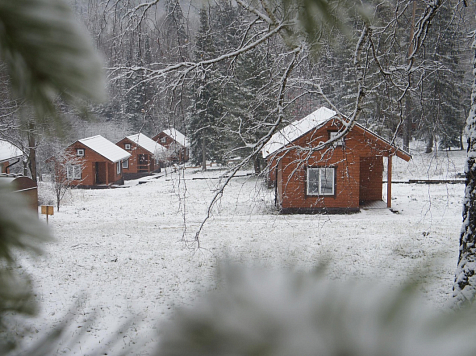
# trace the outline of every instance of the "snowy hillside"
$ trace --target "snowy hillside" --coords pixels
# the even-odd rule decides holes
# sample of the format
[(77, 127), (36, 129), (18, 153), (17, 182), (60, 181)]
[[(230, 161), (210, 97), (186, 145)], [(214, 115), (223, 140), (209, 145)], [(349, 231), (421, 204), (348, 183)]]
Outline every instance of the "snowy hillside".
[[(427, 279), (420, 287), (432, 306), (441, 307), (450, 302), (453, 276), (456, 264), (461, 217), (462, 184), (393, 184), (393, 213), (389, 210), (368, 210), (352, 215), (278, 215), (273, 207), (274, 191), (266, 188), (261, 179), (240, 172), (241, 177), (234, 178), (207, 221), (200, 236), (201, 250), (195, 250), (194, 237), (220, 181), (218, 177), (223, 171), (200, 172), (188, 168), (183, 175), (169, 172), (167, 176), (128, 182), (126, 188), (103, 190), (74, 190), (66, 199), (60, 211), (48, 219), (57, 241), (46, 246), (46, 253), (38, 259), (23, 258), (23, 267), (34, 279), (38, 298), (43, 308), (41, 314), (30, 323), (38, 338), (68, 316), (73, 318), (67, 337), (86, 333), (75, 345), (61, 345), (70, 354), (84, 354), (86, 350), (103, 346), (106, 339), (131, 317), (135, 316), (114, 347), (118, 350), (143, 342), (146, 353), (157, 339), (157, 323), (169, 317), (176, 306), (189, 305), (203, 292), (212, 288), (217, 262), (222, 259), (309, 271), (323, 263), (327, 263), (327, 274), (330, 279), (371, 279), (397, 284), (418, 268)], [(435, 155), (416, 154), (410, 163), (394, 159), (394, 178), (398, 181), (420, 178), (452, 179), (463, 170), (465, 152), (453, 151)], [(43, 197), (49, 195), (46, 184), (41, 187)], [(90, 326), (87, 321), (94, 316), (94, 321)]]

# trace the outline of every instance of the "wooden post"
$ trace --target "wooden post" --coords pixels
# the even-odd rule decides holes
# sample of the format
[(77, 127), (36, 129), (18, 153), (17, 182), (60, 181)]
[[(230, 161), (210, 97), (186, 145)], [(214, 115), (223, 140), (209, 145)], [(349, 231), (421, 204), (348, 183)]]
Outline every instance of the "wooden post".
[(46, 221), (48, 225), (48, 216), (50, 215), (54, 215), (54, 206), (46, 205), (42, 205), (41, 208), (41, 214), (46, 215)]
[(391, 208), (391, 194), (392, 174), (392, 156), (390, 153), (388, 157), (387, 176), (387, 208)]
[(106, 172), (106, 185), (108, 185), (109, 172), (108, 174), (109, 161), (108, 163), (106, 160), (105, 164)]

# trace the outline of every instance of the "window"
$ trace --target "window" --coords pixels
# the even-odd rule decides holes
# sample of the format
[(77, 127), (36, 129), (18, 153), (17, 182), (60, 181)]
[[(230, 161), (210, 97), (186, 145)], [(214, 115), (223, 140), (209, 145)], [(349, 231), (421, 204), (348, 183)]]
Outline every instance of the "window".
[(77, 149), (77, 156), (85, 157), (84, 156), (85, 152), (84, 149)]
[(81, 175), (82, 169), (81, 165), (67, 165), (67, 179), (70, 180), (79, 180), (81, 179)]
[(334, 195), (335, 177), (335, 168), (314, 168), (308, 167), (307, 172), (307, 195)]
[[(330, 131), (329, 134), (329, 139), (334, 139), (337, 135), (341, 133), (342, 132), (334, 131)], [(343, 137), (338, 140), (334, 142), (333, 143), (334, 146), (342, 146), (344, 143), (344, 137)]]
[(131, 149), (131, 145), (128, 143), (127, 143), (123, 146), (125, 146), (125, 150), (130, 150)]
[(129, 167), (128, 159), (127, 159), (123, 161), (122, 162), (122, 168), (126, 169), (130, 168)]
[(160, 141), (162, 143), (166, 143), (167, 142), (167, 138), (165, 136), (161, 138)]
[(116, 170), (118, 175), (121, 174), (121, 162), (117, 162), (116, 165)]

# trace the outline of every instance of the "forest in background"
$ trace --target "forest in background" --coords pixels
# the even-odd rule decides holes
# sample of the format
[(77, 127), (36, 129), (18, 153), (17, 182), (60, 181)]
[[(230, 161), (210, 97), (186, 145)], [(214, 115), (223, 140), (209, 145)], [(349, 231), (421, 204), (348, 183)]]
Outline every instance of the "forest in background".
[[(302, 10), (289, 1), (189, 1), (169, 0), (145, 2), (138, 0), (107, 1), (103, 0), (73, 0), (71, 4), (88, 29), (104, 59), (108, 81), (108, 100), (99, 105), (85, 104), (80, 111), (58, 100), (60, 114), (66, 123), (55, 129), (38, 123), (32, 124), (30, 108), (21, 101), (13, 99), (8, 90), (8, 79), (4, 71), (1, 90), (0, 137), (22, 148), (28, 158), (23, 167), (36, 171), (32, 176), (39, 176), (45, 169), (43, 161), (77, 139), (100, 134), (114, 142), (137, 132), (152, 136), (164, 129), (174, 127), (191, 138), (193, 163), (200, 164), (205, 160), (221, 162), (238, 157), (259, 162), (259, 146), (269, 133), (305, 116), (324, 104), (349, 118), (355, 116), (360, 123), (408, 151), (411, 138), (427, 141), (427, 150), (462, 148), (463, 129), (470, 105), (471, 67), (470, 34), (473, 17), (463, 1), (443, 1), (432, 14), (429, 2), (407, 0), (385, 1), (366, 7), (345, 0), (332, 2), (332, 21), (315, 21), (313, 30), (299, 28), (297, 17), (315, 15), (311, 6)], [(367, 26), (371, 32), (360, 47), (362, 30)]]

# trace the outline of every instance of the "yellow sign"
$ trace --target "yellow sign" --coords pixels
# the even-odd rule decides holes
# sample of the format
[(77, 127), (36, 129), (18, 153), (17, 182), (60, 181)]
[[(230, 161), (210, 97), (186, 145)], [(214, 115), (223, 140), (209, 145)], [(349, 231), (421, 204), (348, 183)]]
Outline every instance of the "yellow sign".
[(41, 214), (46, 215), (54, 215), (54, 206), (46, 205), (42, 205), (41, 208)]

